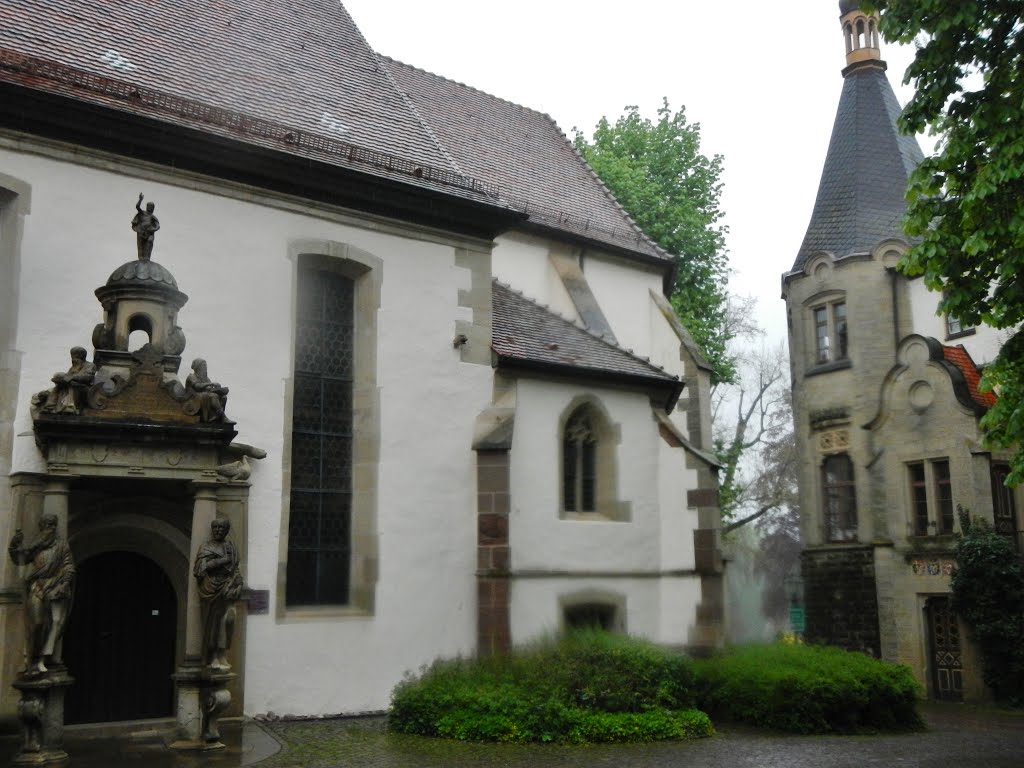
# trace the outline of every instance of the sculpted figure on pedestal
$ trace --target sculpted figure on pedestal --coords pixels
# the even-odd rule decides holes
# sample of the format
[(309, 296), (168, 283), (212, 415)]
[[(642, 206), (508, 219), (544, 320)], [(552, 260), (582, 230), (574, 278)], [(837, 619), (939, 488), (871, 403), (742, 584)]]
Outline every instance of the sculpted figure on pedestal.
[(147, 204), (144, 212), (141, 206), (144, 196), (140, 193), (136, 206), (137, 213), (132, 221), (132, 228), (137, 234), (138, 260), (143, 261), (150, 261), (152, 253), (155, 233), (160, 229), (159, 221), (154, 214), (155, 204), (151, 202)]
[(192, 372), (186, 379), (185, 390), (194, 395), (197, 401), (197, 412), (202, 422), (217, 422), (226, 421), (224, 408), (229, 390), (218, 383), (210, 380), (207, 371), (207, 364), (204, 359), (198, 358), (192, 362)]
[(239, 566), (239, 556), (234, 544), (226, 538), (230, 530), (230, 521), (219, 517), (211, 523), (211, 535), (198, 551), (192, 572), (197, 581), (202, 610), (203, 654), (203, 665), (214, 671), (225, 672), (231, 668), (225, 655), (230, 646), (235, 622), (235, 602), (240, 599), (243, 587), (243, 582)]
[(55, 515), (47, 513), (41, 516), (39, 522), (39, 535), (31, 545), (23, 546), (24, 535), (19, 528), (9, 543), (8, 554), (16, 564), (27, 566), (23, 579), (25, 588), (26, 664), (23, 674), (27, 677), (35, 677), (46, 673), (49, 667), (60, 666), (62, 637), (71, 608), (74, 590), (75, 568), (70, 548), (58, 535), (58, 522)]
[(70, 349), (71, 365), (66, 373), (58, 372), (51, 379), (55, 386), (52, 390), (41, 392), (33, 398), (33, 403), (46, 412), (78, 414), (84, 404), (88, 388), (93, 384), (96, 373), (96, 365), (87, 361), (87, 351), (82, 347), (77, 346)]

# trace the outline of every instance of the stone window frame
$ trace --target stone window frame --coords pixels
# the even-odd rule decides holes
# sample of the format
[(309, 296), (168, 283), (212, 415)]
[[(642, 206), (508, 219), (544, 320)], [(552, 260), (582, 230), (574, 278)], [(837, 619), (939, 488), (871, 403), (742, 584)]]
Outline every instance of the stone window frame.
[(951, 465), (948, 457), (943, 456), (905, 462), (909, 518), (907, 522), (909, 537), (919, 537), (949, 535), (955, 533), (955, 519)]
[(285, 391), (282, 496), (276, 610), (278, 620), (300, 620), (336, 616), (365, 616), (374, 614), (379, 567), (378, 514), (378, 481), (381, 420), (377, 375), (378, 314), (381, 304), (383, 261), (373, 254), (345, 242), (313, 240), (303, 240), (290, 243), (288, 256), (292, 263), (291, 311), (291, 336), (293, 340), (297, 321), (297, 291), (300, 268), (333, 271), (354, 280), (354, 354), (352, 404), (353, 409), (351, 535), (349, 574), (349, 602), (345, 604), (289, 606), (285, 604), (291, 485), (291, 441), (294, 400), (295, 350), (291, 350)]
[[(621, 438), (621, 428), (611, 418), (607, 410), (598, 398), (591, 395), (583, 395), (575, 398), (563, 409), (559, 419), (557, 432), (558, 450), (558, 480), (557, 487), (559, 518), (565, 520), (597, 520), (625, 522), (631, 520), (631, 504), (618, 498), (618, 468), (617, 451)], [(580, 510), (581, 493), (576, 493), (576, 509), (566, 509), (565, 502), (566, 462), (566, 432), (573, 418), (585, 410), (589, 416), (595, 440), (594, 467), (593, 510)]]
[(806, 353), (807, 366), (806, 375), (813, 375), (850, 367), (852, 363), (850, 354), (849, 327), (849, 308), (846, 292), (836, 290), (826, 290), (817, 293), (806, 300), (803, 304), (806, 315)]
[[(847, 312), (845, 297), (811, 306), (811, 314), (814, 333), (813, 338), (814, 365), (824, 365), (849, 361), (849, 352)], [(824, 328), (824, 336), (820, 331)]]
[[(856, 494), (856, 480), (854, 464), (849, 454), (844, 451), (823, 456), (820, 468), (822, 524), (824, 533), (824, 538), (827, 543), (849, 543), (858, 541), (859, 527), (859, 519)], [(848, 478), (836, 480), (829, 480), (829, 465), (837, 462), (846, 462), (842, 465), (848, 472)], [(844, 516), (841, 509), (834, 514), (830, 509), (833, 499), (840, 503), (846, 497), (849, 508), (846, 512), (846, 520), (838, 519)], [(832, 521), (833, 516), (837, 518), (836, 523)], [(845, 521), (846, 525), (839, 525)]]

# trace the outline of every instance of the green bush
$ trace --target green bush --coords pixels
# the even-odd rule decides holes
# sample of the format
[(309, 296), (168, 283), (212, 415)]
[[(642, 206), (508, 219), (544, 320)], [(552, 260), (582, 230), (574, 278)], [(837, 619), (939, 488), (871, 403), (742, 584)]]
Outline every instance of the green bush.
[(691, 709), (693, 676), (686, 658), (641, 640), (595, 631), (580, 631), (556, 640), (547, 640), (507, 656), (436, 662), (420, 678), (404, 680), (393, 692), (388, 724), (395, 731), (467, 740), (507, 742), (621, 742), (706, 736), (714, 732), (706, 715)]
[(953, 607), (970, 627), (971, 635), (982, 652), (984, 680), (991, 688), (997, 701), (1019, 707), (1024, 706), (1024, 647), (1021, 642), (1024, 631), (1024, 570), (1011, 541), (993, 530), (992, 525), (980, 517), (973, 520), (965, 509), (958, 507), (963, 534), (956, 544), (955, 553), (957, 568), (952, 577)]
[(778, 644), (737, 648), (724, 655), (694, 663), (698, 706), (714, 718), (800, 733), (813, 733), (916, 730), (924, 726), (916, 707), (920, 689), (908, 668), (876, 660), (866, 655), (829, 647)]

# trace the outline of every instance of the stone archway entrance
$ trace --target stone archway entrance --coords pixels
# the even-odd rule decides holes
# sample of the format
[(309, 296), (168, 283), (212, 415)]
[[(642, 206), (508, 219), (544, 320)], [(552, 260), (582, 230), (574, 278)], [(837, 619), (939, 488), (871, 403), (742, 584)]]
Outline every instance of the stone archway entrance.
[(76, 680), (66, 698), (66, 722), (71, 723), (107, 722), (172, 716), (174, 712), (174, 691), (173, 680), (177, 618), (177, 599), (170, 579), (153, 560), (132, 552), (114, 551), (93, 556), (79, 564), (75, 603), (66, 633), (67, 663)]

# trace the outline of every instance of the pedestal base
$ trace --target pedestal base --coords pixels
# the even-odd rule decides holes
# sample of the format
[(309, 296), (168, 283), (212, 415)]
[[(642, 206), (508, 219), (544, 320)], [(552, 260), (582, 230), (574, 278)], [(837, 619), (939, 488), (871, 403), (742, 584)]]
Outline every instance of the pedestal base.
[(231, 695), (227, 687), (238, 675), (230, 672), (213, 672), (207, 669), (187, 667), (179, 670), (174, 677), (178, 685), (177, 724), (179, 738), (170, 744), (171, 749), (197, 751), (222, 750), (226, 746), (221, 742), (218, 721), (220, 716), (231, 702)]
[(15, 765), (52, 765), (62, 763), (70, 759), (62, 747), (64, 723), (64, 697), (67, 689), (74, 681), (65, 671), (53, 671), (41, 676), (32, 678), (20, 677), (13, 682), (12, 686), (21, 692), (21, 699), (18, 705), (18, 714), (22, 735), (22, 746), (11, 762)]

